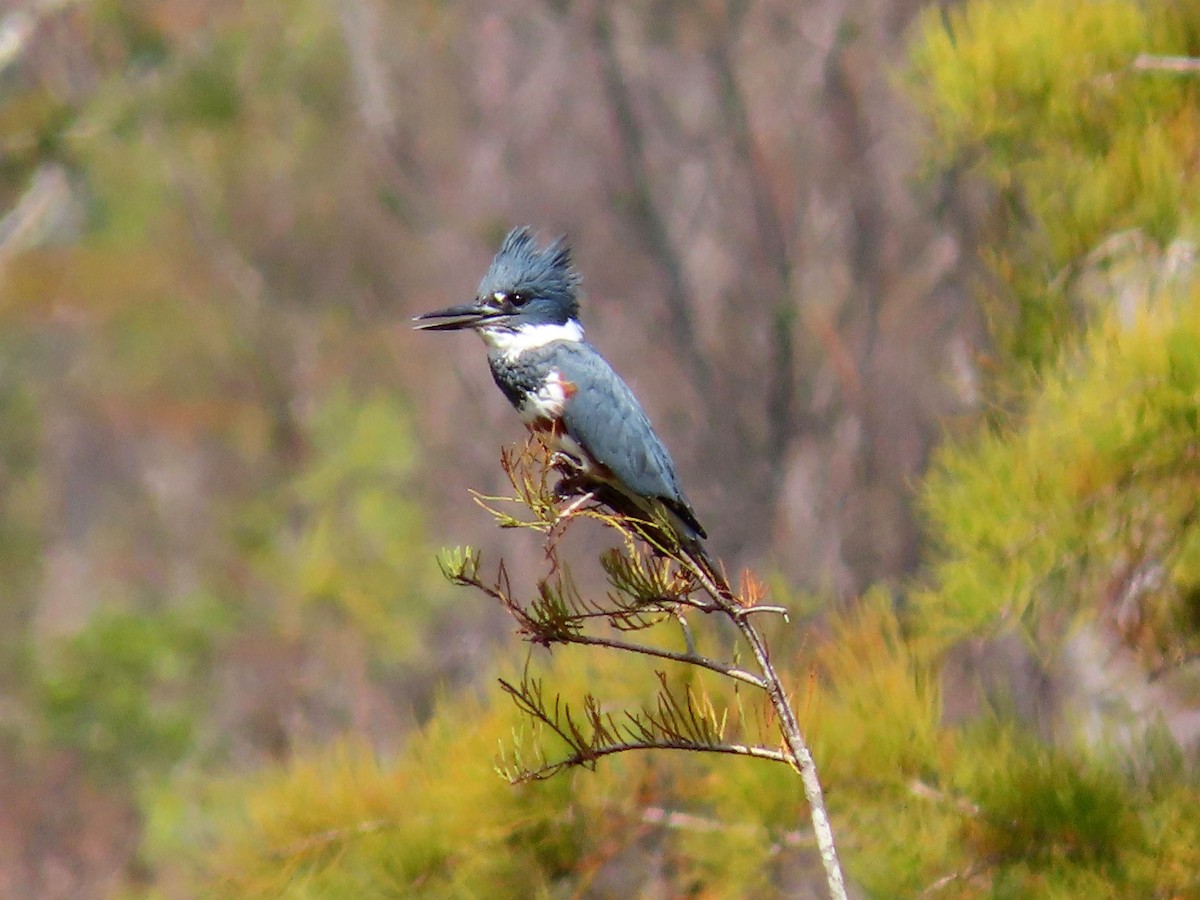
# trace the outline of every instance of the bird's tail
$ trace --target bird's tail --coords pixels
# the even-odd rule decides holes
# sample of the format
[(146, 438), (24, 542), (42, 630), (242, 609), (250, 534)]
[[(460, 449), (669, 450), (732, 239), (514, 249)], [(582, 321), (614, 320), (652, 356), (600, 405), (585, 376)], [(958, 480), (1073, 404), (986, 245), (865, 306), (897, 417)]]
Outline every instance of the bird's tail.
[(683, 555), (699, 577), (704, 588), (720, 603), (732, 603), (737, 605), (737, 600), (722, 567), (709, 555), (699, 539), (694, 538), (681, 541), (680, 548)]
[[(723, 570), (704, 548), (702, 534), (694, 524), (694, 517), (690, 522), (683, 519), (676, 508), (661, 501), (649, 502), (623, 491), (613, 484), (588, 477), (569, 465), (558, 465), (558, 469), (564, 476), (555, 489), (560, 498), (586, 494), (633, 522), (640, 522), (649, 532), (642, 537), (659, 552), (665, 552), (664, 547), (677, 546), (680, 555), (698, 577), (703, 587), (719, 605), (730, 603), (740, 606)], [(658, 530), (658, 537), (652, 536)]]

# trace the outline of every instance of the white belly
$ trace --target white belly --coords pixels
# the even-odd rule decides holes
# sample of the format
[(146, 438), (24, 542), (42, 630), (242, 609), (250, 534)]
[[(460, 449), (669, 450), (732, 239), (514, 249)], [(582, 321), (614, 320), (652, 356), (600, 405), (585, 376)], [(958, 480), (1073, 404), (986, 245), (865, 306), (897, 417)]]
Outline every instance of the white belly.
[(521, 420), (531, 427), (540, 421), (556, 423), (563, 415), (569, 394), (568, 385), (557, 370), (552, 370), (546, 381), (538, 391), (525, 394), (518, 410)]

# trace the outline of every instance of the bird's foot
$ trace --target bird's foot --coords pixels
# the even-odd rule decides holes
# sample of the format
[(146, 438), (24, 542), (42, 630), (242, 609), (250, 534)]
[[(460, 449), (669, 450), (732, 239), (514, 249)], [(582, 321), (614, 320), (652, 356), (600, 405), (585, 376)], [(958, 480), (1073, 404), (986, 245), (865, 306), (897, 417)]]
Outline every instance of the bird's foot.
[(582, 475), (584, 468), (580, 461), (573, 456), (561, 450), (556, 450), (551, 453), (550, 462), (551, 467), (565, 476), (575, 476)]

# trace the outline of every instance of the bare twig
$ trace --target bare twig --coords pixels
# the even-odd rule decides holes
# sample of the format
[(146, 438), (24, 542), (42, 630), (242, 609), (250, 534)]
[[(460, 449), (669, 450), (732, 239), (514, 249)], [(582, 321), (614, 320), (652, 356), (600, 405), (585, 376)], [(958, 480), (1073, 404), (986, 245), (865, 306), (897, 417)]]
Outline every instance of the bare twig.
[(740, 668), (693, 653), (680, 653), (614, 639), (582, 635), (574, 635), (569, 642), (578, 644), (604, 647), (693, 665), (710, 670), (761, 689), (766, 687), (764, 680)]
[(644, 741), (632, 741), (610, 745), (595, 750), (579, 751), (538, 769), (524, 772), (511, 780), (515, 783), (543, 780), (571, 767), (590, 766), (600, 758), (626, 752), (645, 750), (678, 750), (735, 755), (761, 759), (788, 764), (791, 760), (786, 752), (756, 746), (733, 744), (715, 744), (700, 747), (686, 741), (657, 739)]

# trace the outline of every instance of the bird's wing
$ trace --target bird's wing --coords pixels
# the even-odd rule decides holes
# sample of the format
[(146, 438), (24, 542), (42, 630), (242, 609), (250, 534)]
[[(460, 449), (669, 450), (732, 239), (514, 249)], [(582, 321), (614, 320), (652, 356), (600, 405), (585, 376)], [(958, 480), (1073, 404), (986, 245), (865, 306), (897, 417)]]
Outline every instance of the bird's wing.
[(578, 342), (558, 360), (561, 378), (570, 385), (562, 420), (568, 434), (600, 465), (607, 469), (621, 486), (640, 497), (661, 499), (696, 534), (703, 537), (704, 533), (680, 486), (673, 461), (632, 391), (603, 358), (590, 346)]

